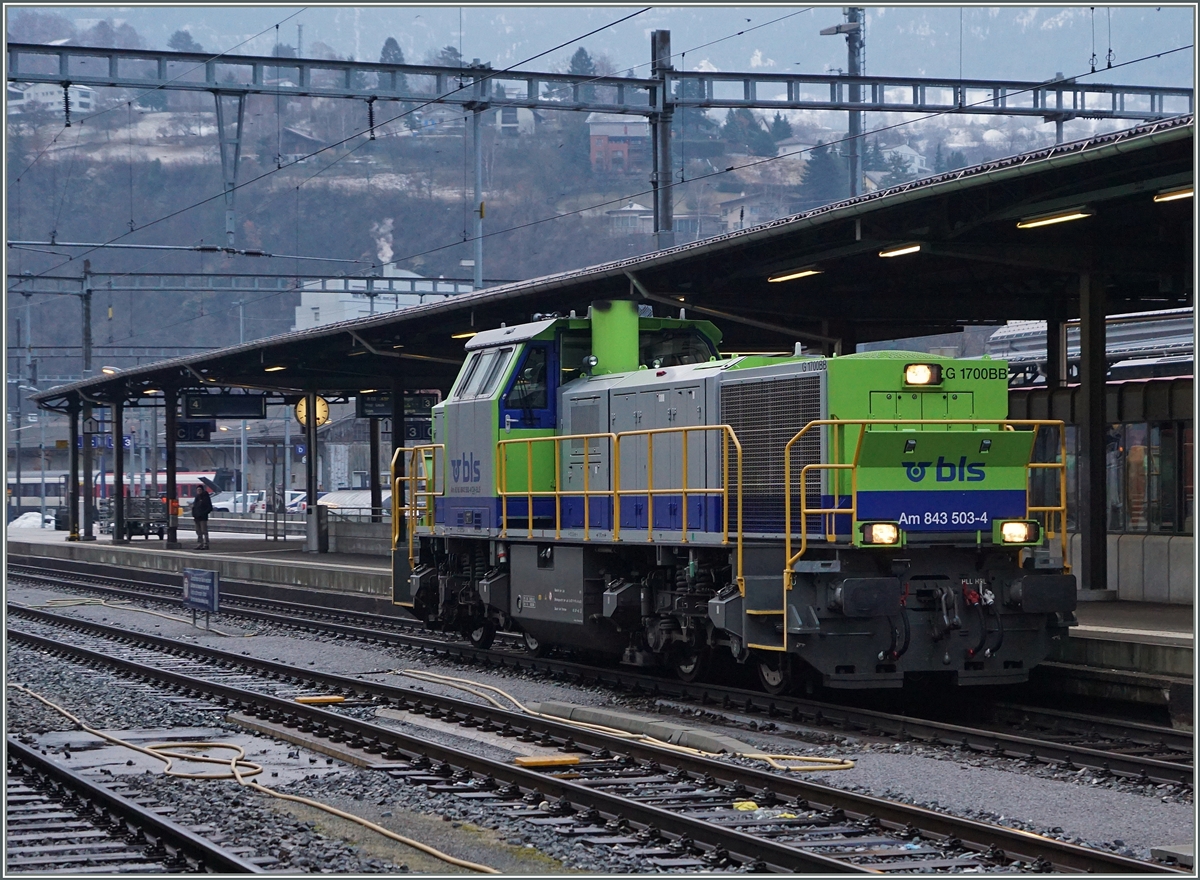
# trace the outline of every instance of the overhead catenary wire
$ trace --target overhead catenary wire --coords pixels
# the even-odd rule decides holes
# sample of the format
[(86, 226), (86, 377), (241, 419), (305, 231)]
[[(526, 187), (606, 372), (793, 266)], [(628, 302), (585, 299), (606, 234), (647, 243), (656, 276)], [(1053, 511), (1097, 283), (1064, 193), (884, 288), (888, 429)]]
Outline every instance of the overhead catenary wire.
[[(621, 18), (566, 41), (550, 49), (540, 52), (502, 70), (486, 70), (479, 79), (484, 81), (514, 70), (518, 67), (649, 11), (653, 7), (645, 7)], [(143, 225), (143, 229), (160, 223), (226, 196), (227, 191), (223, 188), (221, 192), (160, 217)], [(362, 136), (364, 132), (360, 131), (339, 140), (326, 145), (285, 165), (285, 168), (313, 157)], [(230, 191), (236, 191), (283, 170), (278, 168), (269, 170), (245, 182), (235, 185)], [(396, 121), (436, 102), (436, 98), (409, 109), (389, 119), (384, 124)], [(466, 89), (467, 85), (463, 84), (438, 98), (444, 98)], [(110, 243), (118, 241), (129, 233), (124, 233), (110, 240)], [(59, 266), (46, 269), (42, 274), (48, 274)]]
[[(589, 211), (615, 204), (624, 203), (633, 198), (651, 194), (654, 190), (642, 190), (631, 194), (627, 194), (592, 205), (565, 212), (557, 213), (553, 216), (531, 221), (502, 229), (498, 229), (482, 234), (484, 239), (517, 231), (571, 216), (579, 215)], [(690, 183), (757, 166), (770, 162), (801, 155), (810, 151), (815, 148), (804, 148), (778, 155), (774, 157), (764, 157), (738, 165), (700, 175), (687, 182)], [(863, 136), (878, 134), (910, 125), (958, 112), (961, 108), (955, 108), (939, 111), (934, 111), (916, 118), (902, 121), (865, 132)], [(1141, 63), (1145, 61), (1162, 58), (1182, 51), (1186, 51), (1194, 47), (1191, 43), (1155, 53), (1150, 53), (1128, 61), (1112, 65), (1116, 69)], [(461, 246), (462, 242), (455, 242), (413, 253), (372, 266), (383, 266), (392, 265), (423, 256), (429, 255), (449, 248)], [(172, 218), (223, 196), (222, 192), (210, 197), (158, 218), (143, 225), (143, 229), (155, 224)], [(361, 135), (362, 132), (321, 148), (283, 167), (286, 168), (319, 154), (324, 151)], [(257, 302), (299, 289), (299, 270), (297, 265), (296, 270), (296, 284), (292, 289), (275, 291), (251, 301)], [(296, 237), (297, 243), (296, 250), (299, 251), (299, 185), (296, 189)], [(238, 184), (236, 188), (248, 186), (276, 172), (269, 171), (249, 181)], [(972, 104), (963, 105), (966, 107), (981, 106), (990, 102), (991, 98), (986, 98)], [(591, 35), (594, 31), (547, 51), (555, 51), (563, 45), (567, 45)], [(848, 141), (848, 137), (831, 141), (826, 147), (835, 146)], [(40, 275), (48, 274), (64, 264), (60, 263), (43, 271)], [(1028, 90), (1010, 92), (1009, 96), (1014, 97)], [(171, 325), (175, 326), (195, 319), (188, 318)], [(668, 181), (663, 185), (670, 186), (676, 186), (675, 181)], [(1074, 78), (1078, 79), (1085, 77), (1087, 73), (1081, 73)], [(392, 122), (408, 113), (406, 113), (387, 121)], [(497, 71), (490, 75), (500, 74), (507, 71)], [(525, 63), (530, 59), (526, 60), (513, 67)], [(620, 23), (623, 19), (612, 24)], [(75, 258), (86, 255), (82, 254)]]
[[(638, 197), (652, 194), (653, 190), (647, 189), (624, 195), (599, 203), (520, 224), (484, 233), (483, 239), (506, 234), (616, 204), (623, 204)], [(696, 176), (687, 182), (694, 183), (781, 159), (803, 155), (815, 148), (803, 148), (773, 157), (763, 157), (738, 165)], [(935, 111), (917, 118), (903, 121), (864, 132), (863, 137), (898, 129), (910, 125), (958, 112), (959, 107), (942, 111)], [(461, 242), (456, 241), (399, 257), (375, 266), (392, 265), (452, 248), (461, 246)], [(1153, 53), (1115, 65), (1114, 68), (1129, 66), (1191, 49), (1194, 45), (1188, 44), (1157, 53)], [(287, 290), (277, 290), (247, 302), (258, 302), (300, 289), (299, 274), (297, 267), (295, 287)], [(850, 138), (846, 137), (826, 143), (827, 148), (847, 142)], [(193, 321), (194, 317), (175, 322), (168, 326), (173, 327)], [(990, 103), (991, 98), (963, 106), (970, 107)], [(297, 243), (299, 238), (298, 186), (297, 188)], [(1014, 97), (1024, 92), (1012, 91), (1009, 96)], [(663, 185), (670, 187), (677, 185), (672, 181)], [(1075, 78), (1081, 78), (1089, 74), (1081, 73)]]
[[(241, 786), (275, 798), (311, 807), (352, 822), (450, 865), (479, 873), (496, 874), (502, 873), (495, 868), (452, 856), (429, 845), (397, 833), (366, 819), (311, 798), (283, 793), (254, 781), (250, 778), (265, 771), (261, 764), (248, 761), (243, 747), (235, 743), (219, 742), (182, 742), (162, 743), (140, 746), (89, 725), (66, 709), (33, 690), (19, 684), (10, 684), (10, 689), (31, 697), (69, 720), (85, 732), (114, 744), (162, 762), (164, 775), (182, 779), (211, 781), (234, 780)], [(201, 773), (179, 770), (174, 767), (176, 761), (224, 766), (228, 768), (224, 773)], [(220, 758), (191, 751), (230, 751), (231, 757)]]
[[(206, 64), (217, 60), (268, 32), (272, 28), (268, 28), (221, 52), (214, 54), (203, 63), (194, 66), (182, 72), (175, 77), (133, 96), (130, 100), (138, 100), (146, 95), (164, 88), (172, 83), (184, 78), (194, 71), (203, 68)], [(21, 177), (32, 168), (58, 139), (68, 126), (64, 126), (49, 144), (41, 150), (34, 159), (17, 177)], [(81, 121), (93, 119), (110, 112), (119, 104), (100, 110), (83, 117)], [(302, 8), (282, 19), (281, 24), (304, 12), (308, 7)], [(277, 23), (274, 27), (279, 28)]]

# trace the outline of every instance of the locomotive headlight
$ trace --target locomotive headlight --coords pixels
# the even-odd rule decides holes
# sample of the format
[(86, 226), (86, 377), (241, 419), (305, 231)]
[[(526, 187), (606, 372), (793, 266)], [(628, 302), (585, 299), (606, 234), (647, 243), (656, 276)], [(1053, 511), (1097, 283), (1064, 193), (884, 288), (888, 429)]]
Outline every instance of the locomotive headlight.
[(900, 541), (900, 529), (897, 524), (888, 522), (875, 522), (873, 523), (862, 523), (860, 526), (862, 534), (862, 543), (873, 545), (897, 545)]
[(587, 355), (581, 360), (584, 366), (590, 369), (596, 367), (598, 364), (598, 358), (594, 355)]
[(905, 385), (937, 385), (942, 383), (942, 369), (940, 364), (930, 364), (917, 363), (906, 365), (904, 375)]
[(998, 528), (1001, 543), (1008, 544), (1028, 544), (1039, 543), (1041, 536), (1041, 528), (1039, 523), (1035, 521), (1004, 521), (999, 523)]

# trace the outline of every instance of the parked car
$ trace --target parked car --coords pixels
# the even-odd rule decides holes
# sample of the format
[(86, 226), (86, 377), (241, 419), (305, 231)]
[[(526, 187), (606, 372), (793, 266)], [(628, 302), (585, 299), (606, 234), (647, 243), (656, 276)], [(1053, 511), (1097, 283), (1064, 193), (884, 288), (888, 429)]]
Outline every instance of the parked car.
[[(256, 504), (262, 501), (265, 496), (265, 492), (250, 492), (246, 493), (232, 492), (223, 492), (218, 495), (214, 496), (212, 500), (214, 512), (219, 511), (230, 513), (241, 513), (245, 510), (253, 513)], [(243, 509), (243, 495), (245, 499), (245, 506)]]

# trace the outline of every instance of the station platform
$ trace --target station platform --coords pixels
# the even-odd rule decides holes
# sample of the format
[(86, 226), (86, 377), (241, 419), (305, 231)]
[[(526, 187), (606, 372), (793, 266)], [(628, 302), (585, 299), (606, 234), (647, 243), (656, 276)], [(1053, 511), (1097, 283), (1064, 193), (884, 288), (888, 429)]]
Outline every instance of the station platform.
[[(196, 538), (190, 530), (179, 529), (181, 549), (172, 550), (156, 539), (115, 545), (107, 535), (90, 542), (68, 542), (64, 532), (35, 529), (10, 529), (7, 534), (8, 558), (17, 563), (42, 558), (177, 573), (187, 566), (218, 570), (223, 582), (237, 582), (241, 591), (258, 590), (266, 597), (303, 601), (305, 591), (343, 594), (349, 607), (392, 614), (390, 565), (387, 556), (340, 553), (305, 553), (303, 539), (265, 540), (260, 536), (214, 533), (207, 551), (193, 550)], [(1080, 602), (1076, 612), (1079, 622), (1068, 639), (1057, 644), (1049, 660), (1035, 669), (1031, 680), (1055, 691), (1087, 697), (1101, 697), (1169, 707), (1173, 719), (1190, 726), (1194, 661), (1194, 606), (1123, 601)]]

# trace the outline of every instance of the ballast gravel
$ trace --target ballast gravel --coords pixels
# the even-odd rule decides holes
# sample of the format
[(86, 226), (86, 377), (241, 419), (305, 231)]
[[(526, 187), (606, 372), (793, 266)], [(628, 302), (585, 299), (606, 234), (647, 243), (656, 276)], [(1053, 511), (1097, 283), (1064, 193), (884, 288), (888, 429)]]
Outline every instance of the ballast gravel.
[[(765, 751), (805, 755), (849, 758), (856, 763), (852, 770), (808, 776), (808, 781), (878, 796), (1084, 844), (1138, 858), (1149, 858), (1150, 847), (1192, 842), (1196, 829), (1191, 787), (1143, 785), (1091, 773), (990, 756), (949, 747), (883, 743), (804, 730), (782, 723), (758, 721), (756, 730), (732, 724), (718, 712), (694, 711), (689, 723), (734, 736)], [(215, 615), (213, 627), (250, 638), (220, 636), (180, 623), (113, 607), (75, 606), (64, 613), (305, 668), (313, 668), (472, 699), (460, 690), (398, 676), (396, 672), (412, 668), (494, 685), (524, 703), (553, 700), (589, 706), (680, 716), (679, 711), (651, 698), (621, 695), (596, 685), (560, 684), (528, 670), (484, 670), (414, 649), (392, 646), (366, 647), (352, 639), (248, 623), (233, 615)], [(552, 833), (540, 828), (509, 839), (553, 857), (561, 870), (647, 870), (620, 860), (599, 866), (597, 848), (580, 853)], [(418, 794), (405, 796), (424, 801), (421, 806), (443, 811), (450, 821), (485, 828), (495, 819), (455, 798), (424, 792)], [(341, 787), (371, 803), (368, 791), (352, 789), (372, 784), (357, 778), (373, 774), (355, 770), (304, 783), (341, 797)], [(153, 719), (135, 722), (140, 726), (170, 726), (171, 712), (178, 712), (178, 726), (215, 723), (211, 712), (191, 714), (184, 708), (152, 710)], [(10, 598), (34, 604), (62, 594), (37, 588), (10, 589)], [(431, 732), (430, 738), (480, 754), (483, 745)], [(165, 611), (163, 603), (143, 602), (144, 607)], [(129, 710), (113, 708), (118, 717)]]

